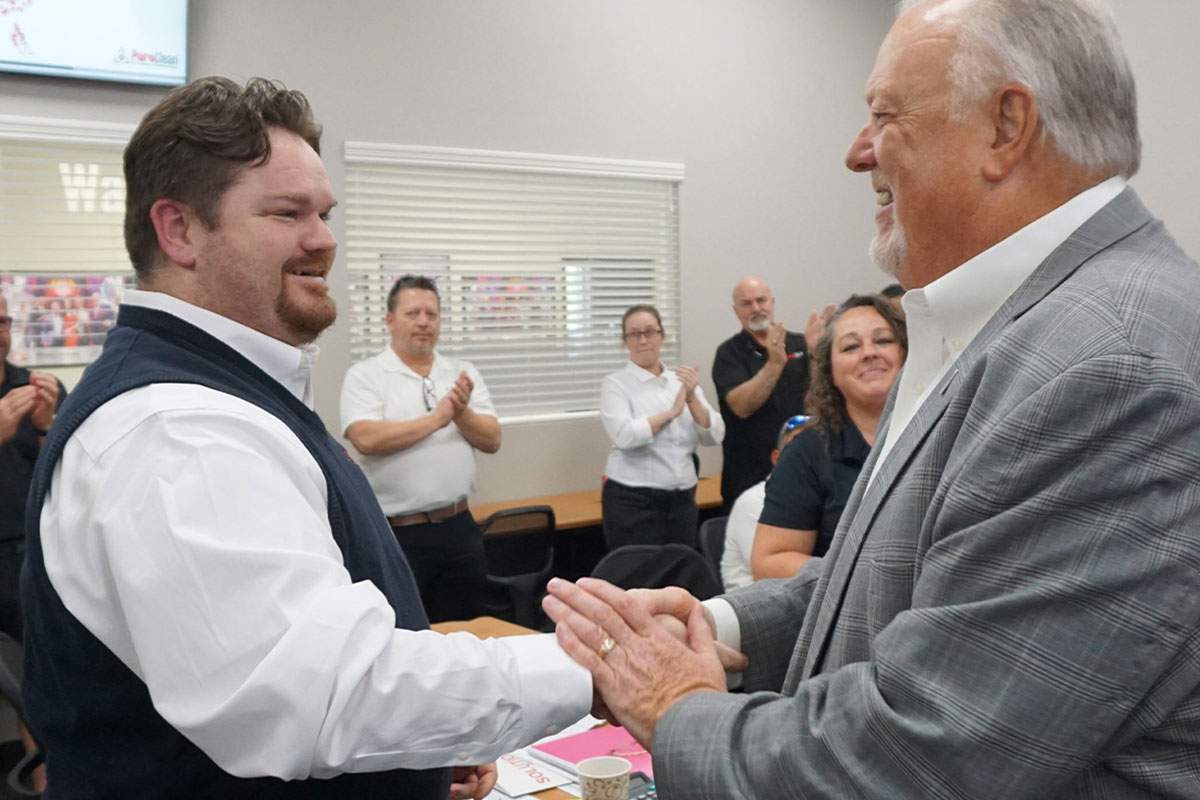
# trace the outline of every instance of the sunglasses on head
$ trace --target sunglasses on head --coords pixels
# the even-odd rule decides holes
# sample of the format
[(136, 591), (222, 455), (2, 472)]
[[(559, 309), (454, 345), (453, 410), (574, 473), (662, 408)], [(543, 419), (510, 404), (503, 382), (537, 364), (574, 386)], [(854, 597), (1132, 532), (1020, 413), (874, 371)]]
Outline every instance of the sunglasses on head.
[(785, 422), (783, 428), (784, 432), (789, 432), (809, 422), (810, 416), (806, 415), (794, 415)]
[(438, 400), (434, 383), (429, 377), (422, 377), (422, 390), (424, 403), (427, 411), (432, 411), (437, 404)]

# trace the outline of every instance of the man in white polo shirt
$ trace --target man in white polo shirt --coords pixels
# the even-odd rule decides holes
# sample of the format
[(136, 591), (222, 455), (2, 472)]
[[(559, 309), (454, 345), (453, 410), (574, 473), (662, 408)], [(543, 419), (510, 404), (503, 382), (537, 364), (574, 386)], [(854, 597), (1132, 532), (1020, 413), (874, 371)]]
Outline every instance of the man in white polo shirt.
[(500, 448), (501, 429), (484, 382), (472, 363), (451, 359), (435, 351), (441, 325), (439, 293), (432, 279), (404, 274), (389, 291), (387, 322), (392, 337), (388, 349), (351, 367), (343, 384), (340, 409), (343, 432), (360, 455), (359, 461), (409, 561), (431, 622), (477, 617), (485, 573), (481, 533), (467, 507), (467, 497), (473, 488), (475, 472), (474, 449), (493, 454)]

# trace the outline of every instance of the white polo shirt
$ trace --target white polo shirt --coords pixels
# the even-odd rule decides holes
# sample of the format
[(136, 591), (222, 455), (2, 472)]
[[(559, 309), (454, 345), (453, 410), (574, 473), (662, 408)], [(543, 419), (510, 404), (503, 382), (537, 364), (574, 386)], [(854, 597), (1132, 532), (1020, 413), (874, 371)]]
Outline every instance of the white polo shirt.
[[(366, 475), (385, 513), (390, 516), (439, 508), (465, 498), (473, 491), (476, 465), (473, 448), (452, 422), (404, 450), (385, 455), (353, 454)], [(410, 420), (428, 414), (423, 392), (422, 377), (408, 367), (389, 346), (377, 355), (352, 366), (344, 379), (340, 404), (341, 429), (343, 433), (353, 423), (361, 420), (380, 421)], [(496, 416), (488, 390), (480, 374), (470, 362), (452, 359), (435, 352), (430, 374), (438, 400), (447, 393), (460, 373), (465, 371), (475, 385), (468, 406), (477, 414)]]

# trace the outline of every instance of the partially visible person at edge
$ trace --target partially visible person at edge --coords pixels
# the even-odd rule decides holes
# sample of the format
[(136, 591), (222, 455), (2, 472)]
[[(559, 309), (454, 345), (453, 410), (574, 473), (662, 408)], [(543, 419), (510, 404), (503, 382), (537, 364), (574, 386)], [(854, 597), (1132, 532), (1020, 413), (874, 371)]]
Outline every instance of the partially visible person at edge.
[(382, 352), (350, 367), (343, 382), (340, 405), (341, 429), (360, 456), (360, 464), (407, 557), (431, 622), (471, 619), (481, 614), (486, 572), (482, 534), (467, 504), (474, 487), (476, 450), (495, 454), (501, 444), (501, 427), (482, 376), (470, 362), (454, 359), (436, 351), (442, 324), (440, 297), (435, 283), (427, 277), (406, 274), (396, 281), (388, 293), (386, 323), (392, 340)]
[[(20, 572), (25, 552), (25, 511), (35, 463), (43, 440), (66, 395), (65, 388), (57, 378), (47, 373), (27, 370), (10, 362), (11, 336), (14, 320), (9, 311), (6, 297), (0, 292), (0, 631), (19, 643), (24, 639), (19, 597)], [(34, 789), (44, 789), (44, 766), (39, 766), (33, 777)], [(36, 747), (22, 724), (19, 733), (28, 753)]]
[(26, 620), (25, 706), (30, 727), (47, 752), (50, 790), (55, 797), (212, 798), (483, 797), (495, 783), (493, 759), (576, 720), (592, 703), (591, 681), (545, 636), (489, 640), (431, 633), (406, 560), (365, 478), (312, 409), (313, 340), (336, 319), (327, 284), (337, 244), (328, 223), (336, 201), (319, 153), (320, 132), (304, 96), (258, 78), (243, 86), (216, 77), (197, 80), (168, 94), (142, 121), (125, 151), (126, 242), (140, 288), (127, 294), (100, 356), (65, 403), (43, 447), (33, 478), (22, 599)]
[[(725, 527), (725, 541), (720, 564), (720, 573), (723, 587), (726, 591), (748, 585), (754, 580), (751, 567), (751, 555), (754, 543), (756, 530), (765, 499), (766, 481), (762, 481), (744, 491), (735, 501)], [(805, 415), (796, 415), (784, 422), (780, 429), (775, 446), (770, 455), (772, 464), (777, 465), (782, 452), (800, 433), (809, 418)]]
[(19, 598), (19, 575), (25, 548), (24, 516), (35, 463), (42, 443), (67, 392), (60, 381), (49, 373), (28, 370), (9, 361), (13, 318), (8, 312), (7, 298), (0, 292), (0, 631), (21, 642), (23, 635)]
[(622, 338), (630, 359), (623, 368), (603, 378), (600, 400), (601, 419), (611, 444), (605, 470), (606, 479), (602, 491), (603, 532), (609, 551), (628, 544), (682, 544), (697, 547), (698, 509), (695, 498), (697, 475), (693, 457), (699, 444), (718, 445), (724, 436), (724, 420), (706, 401), (696, 368), (681, 365), (668, 370), (660, 359), (665, 332), (659, 312), (653, 305), (639, 304), (628, 308), (622, 317)]
[(894, 309), (903, 317), (904, 311), (902, 303), (902, 299), (905, 292), (903, 287), (897, 283), (891, 283), (880, 290), (879, 294), (891, 303)]
[(769, 455), (780, 425), (787, 419), (802, 412), (809, 379), (808, 349), (803, 335), (787, 331), (783, 325), (775, 322), (775, 298), (766, 282), (761, 278), (745, 277), (736, 284), (732, 296), (732, 307), (742, 329), (718, 347), (712, 369), (721, 415), (727, 426), (727, 433), (722, 444), (723, 460), (721, 483), (724, 513), (728, 514), (738, 496), (749, 487), (765, 479), (771, 468)]
[[(877, 199), (874, 259), (904, 285), (910, 352), (870, 458), (860, 474), (827, 556), (807, 561), (793, 580), (763, 580), (702, 605), (679, 588), (627, 593), (598, 580), (552, 581), (546, 603), (565, 648), (591, 671), (605, 707), (651, 752), (661, 800), (770, 797), (812, 800), (941, 797), (961, 800), (1195, 798), (1200, 784), (1200, 350), (1200, 271), (1126, 183), (1140, 164), (1135, 84), (1112, 13), (1097, 0), (929, 0), (904, 4), (867, 81), (868, 120), (850, 144), (846, 165), (869, 176)], [(749, 656), (744, 695), (727, 694), (713, 633)], [(657, 612), (687, 621), (685, 642), (653, 616)]]
[(834, 312), (813, 354), (811, 383), (806, 404), (812, 420), (775, 467), (766, 483), (765, 500), (756, 530), (751, 559), (754, 579), (792, 577), (809, 558), (826, 554), (854, 484), (876, 440), (876, 431), (887, 399), (908, 351), (905, 323), (889, 301), (878, 295), (853, 295)]

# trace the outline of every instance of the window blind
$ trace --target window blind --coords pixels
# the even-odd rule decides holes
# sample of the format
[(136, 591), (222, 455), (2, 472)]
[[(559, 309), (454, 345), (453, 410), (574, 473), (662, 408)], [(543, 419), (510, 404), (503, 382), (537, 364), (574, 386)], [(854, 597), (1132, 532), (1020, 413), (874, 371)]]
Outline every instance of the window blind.
[(595, 412), (601, 378), (627, 361), (620, 339), (620, 319), (628, 305), (651, 302), (660, 310), (667, 333), (662, 357), (670, 367), (679, 361), (679, 293), (678, 192), (683, 170), (679, 165), (347, 143), (346, 156), (346, 252), (350, 275), (352, 359), (359, 360), (380, 351), (390, 341), (385, 322), (387, 290), (399, 275), (409, 272), (434, 277), (441, 293), (443, 318), (439, 351), (472, 361), (479, 369), (505, 422)]
[(8, 299), (9, 312), (14, 318), (10, 359), (19, 364), (38, 367), (87, 364), (98, 355), (105, 332), (112, 326), (123, 288), (129, 284), (132, 274), (123, 239), (125, 190), (121, 164), (123, 149), (134, 128), (126, 125), (0, 115), (0, 287)]
[(11, 272), (80, 271), (130, 271), (122, 233), (125, 191), (120, 158), (130, 130), (90, 132), (88, 128), (61, 123), (20, 124), (13, 118), (0, 117), (0, 270)]

